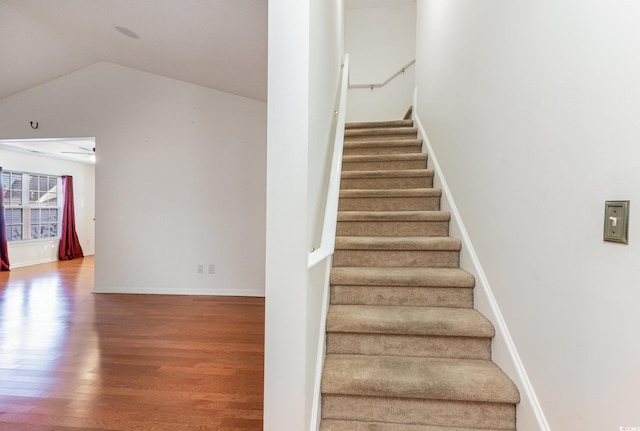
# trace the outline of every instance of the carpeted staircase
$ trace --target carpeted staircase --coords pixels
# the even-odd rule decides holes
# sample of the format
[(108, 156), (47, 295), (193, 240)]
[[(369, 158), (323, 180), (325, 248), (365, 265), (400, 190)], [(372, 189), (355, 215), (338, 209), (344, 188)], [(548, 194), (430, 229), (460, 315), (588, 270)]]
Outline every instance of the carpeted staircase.
[(433, 188), (433, 171), (426, 168), (428, 155), (421, 153), (421, 143), (411, 120), (351, 124), (346, 126), (337, 233), (331, 281), (331, 301), (327, 323), (327, 349), (322, 384), (322, 414), (321, 431), (421, 431), (516, 430), (515, 404), (519, 402), (518, 389), (491, 360), (491, 339), (495, 334), (492, 324), (473, 308), (474, 277), (458, 267), (461, 242), (449, 236), (449, 214), (440, 210), (441, 190)]

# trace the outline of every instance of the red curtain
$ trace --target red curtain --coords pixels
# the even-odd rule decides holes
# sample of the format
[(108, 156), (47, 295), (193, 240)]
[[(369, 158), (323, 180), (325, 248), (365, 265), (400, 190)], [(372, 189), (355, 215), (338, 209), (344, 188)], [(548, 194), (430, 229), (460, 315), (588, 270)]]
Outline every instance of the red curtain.
[(73, 190), (73, 180), (72, 176), (62, 176), (63, 210), (61, 232), (61, 236), (58, 255), (59, 260), (68, 260), (80, 257), (83, 257), (83, 252), (77, 236), (75, 225), (74, 197)]
[(6, 232), (5, 214), (4, 207), (4, 192), (2, 183), (1, 179), (3, 170), (0, 166), (0, 271), (10, 271), (10, 265), (8, 253), (7, 237)]

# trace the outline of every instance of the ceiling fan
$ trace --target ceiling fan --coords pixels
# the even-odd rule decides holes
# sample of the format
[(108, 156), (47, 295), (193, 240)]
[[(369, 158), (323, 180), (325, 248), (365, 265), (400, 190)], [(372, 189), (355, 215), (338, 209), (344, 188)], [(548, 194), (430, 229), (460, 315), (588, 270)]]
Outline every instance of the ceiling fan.
[(75, 154), (90, 155), (94, 155), (95, 153), (95, 147), (91, 148), (79, 147), (81, 149), (85, 151), (61, 151), (61, 153), (66, 154)]

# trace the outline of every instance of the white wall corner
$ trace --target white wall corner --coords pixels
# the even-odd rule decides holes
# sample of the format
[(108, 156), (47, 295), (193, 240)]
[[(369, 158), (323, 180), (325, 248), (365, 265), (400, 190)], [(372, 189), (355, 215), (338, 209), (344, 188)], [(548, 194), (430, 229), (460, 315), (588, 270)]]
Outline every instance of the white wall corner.
[(418, 130), (419, 136), (423, 141), (422, 151), (429, 154), (428, 161), (429, 165), (434, 171), (434, 187), (442, 188), (441, 210), (451, 212), (450, 235), (459, 238), (462, 242), (462, 249), (460, 257), (460, 267), (469, 272), (475, 277), (474, 302), (476, 309), (485, 315), (495, 327), (496, 334), (492, 342), (492, 360), (505, 371), (514, 382), (520, 392), (521, 400), (517, 407), (517, 426), (519, 431), (550, 431), (550, 427), (532, 385), (492, 290), (463, 222), (452, 195), (420, 118), (417, 109), (417, 86), (413, 98), (413, 119)]

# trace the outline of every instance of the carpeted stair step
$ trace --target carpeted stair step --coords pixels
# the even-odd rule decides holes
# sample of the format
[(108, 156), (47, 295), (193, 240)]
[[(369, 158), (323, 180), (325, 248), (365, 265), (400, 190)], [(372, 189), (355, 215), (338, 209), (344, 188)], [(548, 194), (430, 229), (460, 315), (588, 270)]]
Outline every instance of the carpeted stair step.
[[(490, 361), (482, 360), (385, 356), (327, 354), (322, 382), (323, 406), (322, 419), (333, 419), (447, 426), (515, 429), (515, 403), (519, 402), (519, 393), (516, 387), (500, 368)], [(379, 401), (384, 401), (385, 408), (380, 406)]]
[(396, 268), (374, 267), (334, 267), (331, 272), (331, 304), (424, 306), (468, 308), (473, 306), (473, 290), (476, 281), (471, 274), (459, 268)]
[(441, 211), (338, 211), (336, 234), (340, 236), (436, 236), (447, 236), (449, 231), (450, 213)]
[(386, 169), (390, 170), (403, 169), (422, 169), (427, 167), (427, 153), (409, 153), (407, 154), (383, 154), (361, 155), (347, 155), (343, 156), (342, 165), (342, 171), (373, 170), (382, 170)]
[(384, 140), (368, 139), (355, 140), (349, 141), (345, 140), (343, 150), (343, 155), (355, 155), (396, 154), (421, 153), (422, 149), (422, 140), (413, 138), (397, 138)]
[(423, 211), (431, 211), (440, 209), (440, 199), (442, 192), (440, 188), (418, 188), (416, 189), (354, 189), (340, 190), (339, 205), (339, 211), (410, 211), (414, 210)]
[(347, 171), (342, 173), (340, 185), (341, 189), (402, 189), (431, 188), (433, 184), (434, 171), (430, 169), (421, 169), (383, 170)]
[(344, 133), (344, 140), (347, 141), (366, 140), (377, 139), (375, 140), (414, 139), (417, 137), (417, 128), (411, 127), (374, 127), (372, 128), (364, 128), (346, 129)]
[[(323, 413), (323, 422), (327, 420), (340, 420), (346, 422), (385, 423), (391, 425), (403, 425), (445, 427), (449, 427), (455, 430), (461, 428), (465, 430), (489, 430), (516, 431), (516, 409), (514, 404), (500, 403), (490, 403), (421, 399), (411, 399), (376, 397), (357, 397), (342, 395), (326, 395), (322, 397)], [(399, 431), (406, 431), (402, 427)], [(425, 429), (416, 428), (420, 431)]]
[(409, 119), (407, 120), (396, 120), (384, 121), (362, 122), (350, 122), (345, 124), (345, 129), (352, 129), (373, 128), (384, 127), (382, 128), (397, 127), (413, 127), (413, 120)]
[(437, 357), (471, 359), (491, 359), (491, 339), (495, 334), (493, 325), (477, 311), (472, 309), (439, 307), (340, 305), (332, 305), (329, 309), (327, 320), (327, 353), (370, 355)]
[[(505, 431), (505, 429), (489, 428), (462, 428), (458, 427), (438, 426), (425, 425), (405, 424), (356, 421), (334, 420), (329, 419), (321, 422), (320, 431)], [(515, 428), (509, 428), (511, 431)]]
[(334, 267), (348, 266), (411, 267), (457, 267), (459, 263), (459, 254), (461, 247), (460, 240), (449, 237), (383, 237), (342, 236), (336, 237), (333, 263)]
[(346, 124), (335, 247), (330, 280), (330, 305), (327, 318), (326, 353), (322, 381), (322, 406), (320, 431), (512, 431), (516, 429), (516, 403), (520, 401), (517, 388), (491, 359), (491, 340), (495, 333), (493, 325), (473, 307), (474, 276), (459, 268), (461, 242), (449, 236), (450, 213), (440, 210), (441, 189), (433, 189), (433, 171), (427, 168), (427, 156), (422, 153), (422, 144), (411, 119), (387, 122), (350, 123)]

